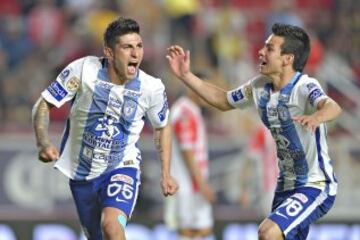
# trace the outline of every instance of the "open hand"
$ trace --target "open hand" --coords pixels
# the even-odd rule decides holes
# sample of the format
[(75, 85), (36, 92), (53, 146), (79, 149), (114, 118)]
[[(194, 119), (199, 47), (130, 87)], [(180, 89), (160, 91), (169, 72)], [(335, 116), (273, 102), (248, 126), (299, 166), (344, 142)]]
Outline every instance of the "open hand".
[(168, 53), (166, 57), (168, 60), (171, 69), (174, 74), (181, 79), (185, 77), (190, 71), (190, 51), (187, 50), (186, 53), (183, 48), (177, 45), (172, 45), (174, 46), (171, 46), (167, 49)]
[(316, 129), (320, 124), (321, 123), (319, 119), (316, 116), (312, 115), (304, 115), (302, 116), (294, 116), (292, 119), (296, 122), (303, 126), (304, 127), (308, 129), (313, 133), (314, 133)]

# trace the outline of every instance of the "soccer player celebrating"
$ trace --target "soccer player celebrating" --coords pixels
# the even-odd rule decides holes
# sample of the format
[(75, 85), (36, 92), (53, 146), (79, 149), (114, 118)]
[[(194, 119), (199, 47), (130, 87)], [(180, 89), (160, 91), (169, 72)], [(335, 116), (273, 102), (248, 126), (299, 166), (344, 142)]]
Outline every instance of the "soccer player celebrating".
[[(144, 117), (147, 116), (154, 128), (155, 142), (161, 161), (162, 172), (161, 179), (162, 192), (166, 196), (174, 194), (178, 187), (176, 182), (170, 174), (171, 138), (171, 127), (168, 123), (169, 110), (164, 86), (160, 79), (150, 76), (138, 68), (143, 58), (143, 46), (138, 23), (132, 19), (121, 17), (109, 24), (104, 34), (104, 50), (105, 58), (89, 56), (76, 60), (67, 66), (41, 95), (33, 108), (33, 122), (39, 154), (39, 159), (44, 162), (56, 161), (55, 167), (70, 178), (70, 186), (80, 219), (81, 224), (88, 239), (105, 240), (125, 239), (124, 227), (135, 206), (139, 190), (141, 154), (136, 144), (144, 124)], [(71, 101), (71, 109), (61, 143), (60, 151), (50, 142), (48, 134), (49, 112), (53, 106), (60, 107), (67, 101)]]
[(280, 170), (271, 212), (261, 224), (258, 232), (260, 240), (301, 239), (306, 239), (310, 224), (326, 214), (334, 204), (337, 188), (337, 182), (329, 155), (326, 139), (326, 122), (335, 118), (341, 113), (341, 109), (337, 103), (325, 94), (317, 80), (302, 73), (310, 51), (310, 41), (306, 32), (298, 27), (285, 24), (273, 24), (272, 32), (259, 52), (260, 64), (259, 68), (260, 74), (234, 90), (226, 91), (196, 77), (190, 70), (190, 53), (179, 46), (171, 46), (168, 50), (167, 59), (174, 74), (211, 105), (223, 111), (238, 108), (243, 108), (253, 105), (257, 108), (262, 121), (271, 132), (277, 146), (277, 157)]

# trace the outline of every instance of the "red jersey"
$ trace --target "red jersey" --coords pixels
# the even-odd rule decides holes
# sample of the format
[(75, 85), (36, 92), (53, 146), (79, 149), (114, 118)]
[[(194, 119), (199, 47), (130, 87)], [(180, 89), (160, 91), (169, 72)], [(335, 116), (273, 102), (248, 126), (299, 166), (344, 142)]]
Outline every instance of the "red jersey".
[(171, 109), (171, 122), (173, 126), (173, 131), (174, 135), (172, 157), (172, 174), (179, 183), (181, 187), (181, 191), (198, 191), (197, 186), (195, 186), (190, 176), (190, 174), (182, 157), (181, 150), (192, 150), (194, 154), (194, 158), (199, 167), (201, 173), (204, 178), (208, 178), (208, 151), (206, 129), (204, 120), (201, 114), (200, 107), (188, 98), (186, 97), (180, 97), (173, 105)]

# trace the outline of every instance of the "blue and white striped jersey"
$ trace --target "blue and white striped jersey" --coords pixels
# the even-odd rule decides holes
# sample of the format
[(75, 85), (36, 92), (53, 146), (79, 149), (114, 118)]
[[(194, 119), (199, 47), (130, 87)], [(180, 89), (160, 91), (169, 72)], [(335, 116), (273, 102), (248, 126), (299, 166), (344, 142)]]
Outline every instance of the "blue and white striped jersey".
[(233, 106), (239, 108), (244, 108), (253, 105), (257, 108), (262, 121), (271, 132), (277, 146), (277, 151), (278, 165), (280, 170), (278, 178), (277, 191), (281, 191), (293, 189), (304, 186), (309, 186), (328, 190), (330, 195), (335, 195), (337, 190), (337, 182), (331, 161), (328, 153), (326, 124), (321, 124), (314, 133), (292, 120), (292, 116), (308, 115), (316, 111), (317, 104), (323, 99), (327, 97), (317, 80), (301, 74), (298, 71), (286, 87), (277, 92), (272, 92), (272, 83), (264, 76), (259, 76), (253, 79), (248, 83), (228, 92), (227, 94), (228, 102)]
[(162, 128), (167, 124), (169, 111), (164, 86), (160, 79), (155, 78), (140, 70), (136, 78), (123, 85), (117, 85), (110, 82), (107, 72), (107, 61), (103, 58), (89, 56), (74, 61), (67, 66), (42, 94), (44, 99), (58, 108), (68, 101), (72, 103), (69, 117), (63, 135), (60, 151), (60, 158), (54, 166), (71, 179), (80, 180), (87, 180), (92, 179), (104, 173), (123, 166), (140, 168), (141, 156), (140, 151), (136, 145), (146, 116), (154, 128)]

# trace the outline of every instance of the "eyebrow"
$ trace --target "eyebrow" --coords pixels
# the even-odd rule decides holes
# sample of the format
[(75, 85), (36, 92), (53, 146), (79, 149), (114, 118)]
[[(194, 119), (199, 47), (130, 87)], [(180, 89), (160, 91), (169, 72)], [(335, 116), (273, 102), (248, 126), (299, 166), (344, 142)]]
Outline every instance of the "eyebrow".
[(121, 43), (120, 46), (140, 46), (141, 45), (142, 47), (143, 43), (142, 41), (134, 44), (132, 43)]

